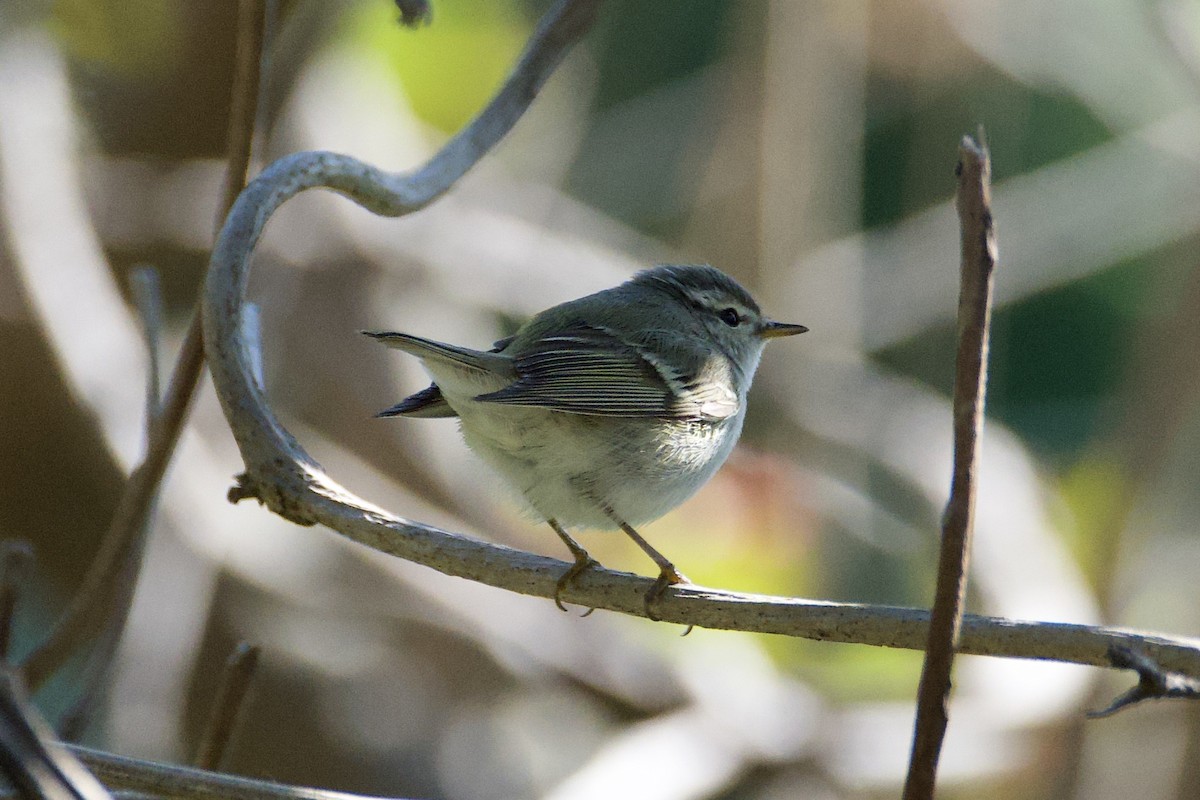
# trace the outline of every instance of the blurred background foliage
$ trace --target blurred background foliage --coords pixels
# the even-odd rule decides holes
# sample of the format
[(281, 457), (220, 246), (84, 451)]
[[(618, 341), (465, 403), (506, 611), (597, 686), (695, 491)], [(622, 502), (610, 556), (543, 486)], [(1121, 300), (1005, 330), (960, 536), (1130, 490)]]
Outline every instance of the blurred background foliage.
[[(957, 141), (983, 127), (992, 151), (1001, 257), (971, 608), (983, 613), (1198, 633), (1200, 315), (1200, 4), (1186, 0), (875, 0), (871, 2), (613, 0), (510, 138), (442, 202), (408, 220), (380, 221), (330, 195), (296, 199), (272, 222), (256, 264), (269, 392), (281, 416), (338, 480), (402, 515), (543, 552), (559, 553), (549, 531), (527, 523), (446, 422), (372, 420), (370, 414), (423, 384), (418, 367), (359, 340), (359, 328), (398, 328), (450, 341), (485, 344), (544, 306), (613, 284), (652, 261), (712, 262), (746, 282), (774, 317), (808, 324), (813, 332), (769, 351), (753, 394), (744, 445), (707, 489), (646, 533), (697, 582), (736, 590), (921, 606), (930, 600), (937, 524), (948, 481), (958, 233), (951, 206)], [(681, 641), (675, 628), (599, 613), (583, 621), (532, 598), (513, 597), (390, 561), (222, 498), (240, 464), (210, 391), (204, 391), (167, 488), (113, 670), (99, 683), (79, 663), (42, 693), (42, 706), (56, 716), (101, 685), (83, 740), (132, 755), (183, 760), (194, 746), (221, 660), (239, 638), (263, 644), (264, 660), (230, 767), (242, 773), (357, 792), (438, 798), (581, 797), (895, 797), (907, 752), (919, 659), (916, 654), (697, 630)], [(0, 448), (0, 536), (32, 541), (39, 565), (23, 599), (18, 648), (35, 643), (81, 579), (138, 448), (144, 361), (125, 282), (132, 266), (150, 263), (162, 273), (172, 353), (201, 279), (214, 226), (232, 70), (235, 3), (10, 0), (0, 7), (0, 349), (5, 447)], [(408, 31), (383, 0), (277, 3), (260, 117), (258, 164), (298, 149), (340, 149), (392, 169), (417, 165), (477, 111), (500, 83), (547, 3), (530, 0), (434, 0), (432, 25)], [(1184, 705), (1157, 704), (1099, 723), (1081, 719), (1121, 686), (1091, 670), (963, 659), (941, 777), (945, 797), (1194, 798), (1200, 788), (1200, 714)], [(646, 573), (651, 567), (620, 537), (583, 534), (603, 563)]]

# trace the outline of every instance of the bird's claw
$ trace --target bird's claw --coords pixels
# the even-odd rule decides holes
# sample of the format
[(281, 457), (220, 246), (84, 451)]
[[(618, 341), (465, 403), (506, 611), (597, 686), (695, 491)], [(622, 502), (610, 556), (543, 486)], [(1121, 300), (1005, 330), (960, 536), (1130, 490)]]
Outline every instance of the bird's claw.
[[(554, 597), (555, 604), (563, 613), (568, 611), (561, 599), (561, 594), (578, 575), (594, 566), (600, 566), (599, 562), (585, 553), (577, 556), (574, 562), (557, 581)], [(595, 609), (590, 609), (581, 616), (588, 616)]]
[[(652, 610), (652, 605), (657, 602), (668, 587), (672, 585), (692, 583), (685, 575), (677, 569), (672, 566), (668, 568), (663, 568), (658, 577), (644, 596), (644, 608), (647, 618), (656, 622), (662, 619)], [(687, 633), (692, 629), (689, 625)]]

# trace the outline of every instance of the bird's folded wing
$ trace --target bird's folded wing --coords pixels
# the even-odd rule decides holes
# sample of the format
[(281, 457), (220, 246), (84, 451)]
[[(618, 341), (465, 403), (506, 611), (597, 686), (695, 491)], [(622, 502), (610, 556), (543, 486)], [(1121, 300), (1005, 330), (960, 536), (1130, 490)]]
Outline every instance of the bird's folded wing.
[(518, 379), (503, 389), (475, 397), (481, 402), (545, 408), (563, 412), (597, 416), (690, 419), (717, 421), (733, 415), (738, 411), (738, 397), (726, 384), (700, 380), (688, 369), (666, 364), (662, 358), (602, 327), (582, 324), (547, 336), (513, 359)]

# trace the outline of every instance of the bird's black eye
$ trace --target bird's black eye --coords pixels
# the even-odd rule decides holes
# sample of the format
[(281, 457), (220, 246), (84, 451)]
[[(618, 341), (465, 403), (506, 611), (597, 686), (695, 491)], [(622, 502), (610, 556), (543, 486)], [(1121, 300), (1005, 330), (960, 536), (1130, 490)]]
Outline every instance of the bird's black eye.
[(726, 324), (731, 327), (737, 327), (741, 320), (739, 315), (736, 309), (729, 307), (721, 310), (718, 314), (719, 318)]

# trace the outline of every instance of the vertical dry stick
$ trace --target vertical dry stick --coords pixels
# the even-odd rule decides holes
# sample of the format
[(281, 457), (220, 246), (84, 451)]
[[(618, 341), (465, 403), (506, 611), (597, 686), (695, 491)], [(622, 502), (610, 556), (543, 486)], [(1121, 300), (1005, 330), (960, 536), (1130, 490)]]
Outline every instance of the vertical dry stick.
[[(21, 666), (29, 687), (35, 691), (52, 675), (82, 640), (90, 639), (100, 620), (114, 613), (113, 605), (127, 605), (116, 590), (150, 516), (158, 490), (175, 449), (203, 367), (203, 344), (198, 303), (181, 348), (159, 415), (152, 426), (145, 458), (129, 477), (109, 527), (83, 583), (54, 629)], [(229, 128), (229, 158), (221, 208), (222, 219), (234, 202), (246, 179), (259, 82), (259, 67), (262, 51), (263, 17), (261, 0), (241, 0), (239, 7), (239, 33), (233, 103)]]
[(257, 647), (241, 641), (227, 659), (207, 724), (194, 760), (195, 767), (212, 771), (218, 770), (229, 745), (257, 664), (260, 651)]
[(996, 246), (990, 206), (990, 160), (981, 130), (979, 144), (965, 136), (959, 148), (957, 206), (961, 231), (961, 278), (958, 312), (958, 342), (953, 400), (954, 462), (950, 498), (943, 517), (935, 596), (918, 696), (913, 746), (903, 794), (904, 800), (925, 800), (934, 796), (937, 765), (947, 723), (946, 705), (951, 687), (951, 672), (961, 624), (974, 509), (976, 471), (983, 418), (989, 329)]

